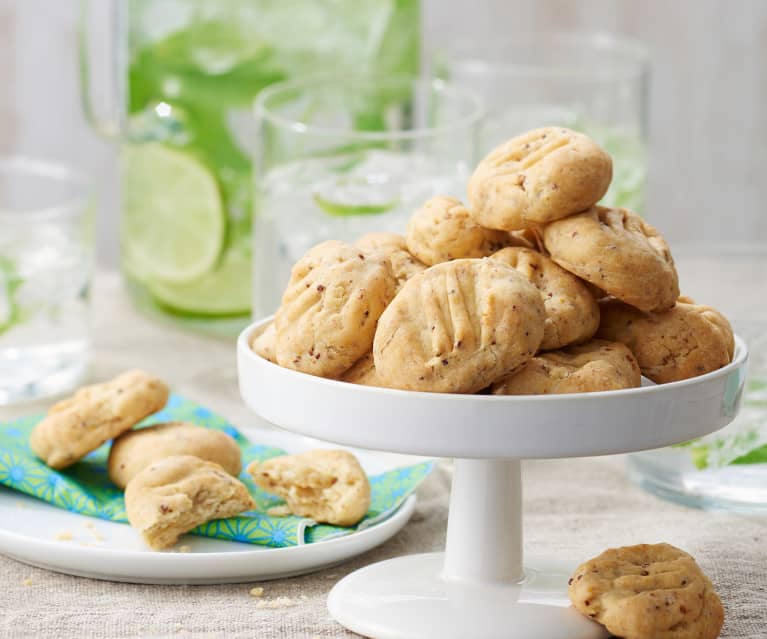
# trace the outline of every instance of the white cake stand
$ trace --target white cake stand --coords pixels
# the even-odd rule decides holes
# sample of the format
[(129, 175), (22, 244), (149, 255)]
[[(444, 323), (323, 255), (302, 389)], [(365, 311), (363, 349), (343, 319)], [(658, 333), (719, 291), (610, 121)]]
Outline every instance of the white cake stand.
[(568, 578), (580, 558), (570, 562), (522, 559), (521, 459), (601, 455), (643, 450), (682, 442), (711, 433), (729, 423), (738, 412), (745, 375), (746, 345), (737, 337), (734, 361), (720, 370), (682, 382), (617, 391), (570, 395), (500, 397), (496, 396), (432, 394), (366, 387), (309, 376), (270, 363), (249, 349), (249, 340), (269, 322), (265, 319), (244, 330), (238, 341), (239, 388), (246, 403), (263, 418), (288, 430), (329, 441), (370, 449), (455, 458), (454, 473), (445, 552), (405, 556), (366, 566), (339, 581), (329, 594), (328, 607), (334, 618), (353, 632), (380, 639), (466, 639), (471, 637), (521, 639), (594, 639), (609, 636), (602, 627), (569, 608), (566, 592)]

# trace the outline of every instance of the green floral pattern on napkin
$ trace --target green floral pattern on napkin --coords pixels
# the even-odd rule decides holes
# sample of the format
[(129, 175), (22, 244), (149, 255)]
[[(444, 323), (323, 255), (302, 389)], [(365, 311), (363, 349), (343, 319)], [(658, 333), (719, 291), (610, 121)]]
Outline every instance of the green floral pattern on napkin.
[[(0, 484), (27, 494), (72, 512), (118, 522), (127, 522), (123, 494), (107, 477), (106, 463), (110, 444), (102, 446), (71, 467), (59, 472), (49, 468), (33, 454), (28, 444), (30, 432), (43, 415), (34, 415), (0, 425)], [(280, 499), (258, 488), (244, 470), (239, 477), (249, 489), (258, 507), (258, 511), (250, 511), (233, 518), (211, 521), (195, 529), (192, 534), (275, 547), (284, 547), (316, 542), (367, 527), (393, 514), (433, 468), (431, 461), (393, 470), (370, 478), (372, 494), (371, 506), (365, 518), (356, 527), (348, 528), (325, 525), (315, 525), (313, 521), (298, 517), (274, 517), (264, 514), (268, 508), (284, 503)], [(143, 422), (140, 426), (169, 421), (186, 421), (225, 432), (234, 438), (241, 448), (244, 469), (254, 460), (264, 460), (286, 453), (282, 449), (253, 444), (225, 419), (200, 405), (173, 394), (164, 409)]]

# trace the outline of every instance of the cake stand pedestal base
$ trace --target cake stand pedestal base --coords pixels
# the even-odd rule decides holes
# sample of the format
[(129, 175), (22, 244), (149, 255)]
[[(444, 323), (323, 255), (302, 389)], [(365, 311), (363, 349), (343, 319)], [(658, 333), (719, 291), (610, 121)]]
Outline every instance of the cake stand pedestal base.
[(328, 607), (333, 617), (347, 628), (364, 636), (379, 639), (502, 639), (602, 639), (610, 636), (603, 627), (590, 621), (570, 607), (566, 592), (567, 582), (576, 564), (533, 559), (527, 562), (524, 581), (520, 584), (486, 583), (455, 580), (443, 578), (444, 552), (401, 557), (370, 565), (347, 576), (334, 587), (329, 596)]
[(457, 459), (455, 463), (448, 524), (446, 552), (406, 556), (370, 565), (345, 577), (331, 591), (328, 601), (329, 611), (338, 622), (354, 632), (377, 639), (471, 639), (600, 639), (610, 636), (603, 627), (582, 616), (571, 607), (567, 596), (567, 583), (577, 563), (545, 560), (522, 560), (521, 473), (519, 460), (475, 460)]

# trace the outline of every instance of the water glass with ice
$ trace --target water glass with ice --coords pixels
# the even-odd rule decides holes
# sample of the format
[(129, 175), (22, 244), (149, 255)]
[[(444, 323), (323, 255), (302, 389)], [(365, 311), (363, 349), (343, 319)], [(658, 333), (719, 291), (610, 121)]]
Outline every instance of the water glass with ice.
[(427, 199), (440, 193), (464, 199), (467, 179), (476, 162), (478, 127), (483, 114), (482, 101), (471, 91), (455, 88), (444, 82), (397, 76), (346, 78), (317, 76), (309, 79), (279, 84), (262, 91), (257, 100), (258, 141), (255, 160), (257, 197), (254, 226), (254, 316), (260, 317), (275, 311), (288, 280), (291, 266), (312, 246), (328, 238), (352, 242), (368, 232), (404, 232), (408, 218)]
[(90, 183), (85, 177), (68, 168), (32, 159), (16, 157), (0, 159), (0, 405), (63, 393), (75, 387), (85, 376), (89, 358), (89, 300), (94, 257), (94, 224), (93, 195)]

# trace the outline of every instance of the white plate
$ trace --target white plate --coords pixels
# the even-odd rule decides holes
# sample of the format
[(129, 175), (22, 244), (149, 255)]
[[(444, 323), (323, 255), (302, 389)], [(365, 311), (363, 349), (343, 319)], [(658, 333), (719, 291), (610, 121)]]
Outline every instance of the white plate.
[[(0, 486), (0, 553), (29, 564), (58, 572), (104, 580), (156, 584), (208, 584), (259, 581), (303, 574), (338, 564), (378, 546), (398, 532), (408, 521), (415, 507), (415, 496), (409, 497), (391, 517), (366, 529), (341, 537), (296, 547), (272, 548), (190, 535), (184, 536), (176, 547), (189, 546), (189, 552), (158, 552), (149, 550), (130, 526), (75, 514)], [(318, 441), (277, 431), (254, 431), (243, 431), (255, 442), (295, 452), (330, 445)], [(368, 474), (375, 474), (420, 461), (416, 458), (349, 449), (356, 454)]]

